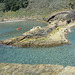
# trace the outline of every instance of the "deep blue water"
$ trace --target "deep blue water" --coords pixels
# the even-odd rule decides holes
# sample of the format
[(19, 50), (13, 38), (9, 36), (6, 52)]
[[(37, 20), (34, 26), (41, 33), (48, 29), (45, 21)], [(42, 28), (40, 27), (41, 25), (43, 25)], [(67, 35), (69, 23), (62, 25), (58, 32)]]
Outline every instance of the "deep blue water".
[[(70, 65), (68, 66), (75, 66), (75, 28), (72, 28), (72, 32), (67, 35), (67, 37), (70, 41), (72, 44), (68, 45), (64, 45), (55, 47), (43, 48), (19, 48), (8, 46), (4, 46), (0, 45), (0, 62), (7, 63), (15, 63), (30, 64), (52, 64), (57, 65), (55, 64), (66, 66)], [(0, 24), (0, 34), (1, 32), (0, 37), (1, 40), (7, 38), (9, 38), (15, 36), (20, 35), (24, 32), (29, 30), (30, 29), (34, 26), (40, 25), (41, 26), (43, 25), (44, 26), (47, 24), (35, 22), (29, 21), (31, 22), (26, 21), (28, 22), (18, 22), (14, 23)], [(16, 31), (16, 28), (19, 27), (18, 24), (23, 26), (19, 26), (23, 28), (23, 29), (19, 31)]]

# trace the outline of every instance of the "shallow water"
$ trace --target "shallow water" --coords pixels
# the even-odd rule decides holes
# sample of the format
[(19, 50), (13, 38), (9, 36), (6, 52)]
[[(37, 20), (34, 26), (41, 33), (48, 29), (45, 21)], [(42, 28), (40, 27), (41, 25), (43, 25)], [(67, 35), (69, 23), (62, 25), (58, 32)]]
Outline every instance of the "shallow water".
[[(1, 40), (13, 37), (21, 35), (25, 32), (30, 30), (30, 29), (34, 27), (39, 26), (43, 27), (47, 25), (47, 24), (41, 22), (35, 21), (21, 21), (19, 22), (4, 23), (0, 23), (0, 40)], [(19, 30), (15, 30), (18, 28), (21, 27), (23, 29)]]
[[(72, 28), (72, 32), (67, 35), (67, 37), (71, 42), (73, 44), (68, 45), (64, 45), (55, 47), (43, 48), (19, 48), (8, 46), (4, 46), (0, 45), (0, 62), (7, 63), (15, 63), (30, 64), (52, 64), (57, 65), (55, 64), (66, 66), (70, 65), (68, 66), (75, 66), (75, 28)], [(0, 34), (1, 32), (0, 36), (0, 40), (7, 38), (9, 38), (15, 36), (20, 35), (24, 32), (29, 30), (30, 29), (34, 26), (40, 25), (41, 26), (45, 26), (47, 25), (43, 23), (30, 21), (31, 22), (26, 21), (28, 22), (18, 22), (14, 23), (0, 24)], [(21, 27), (20, 25), (24, 26), (22, 27), (23, 29), (19, 31), (16, 31), (16, 28), (20, 26)]]

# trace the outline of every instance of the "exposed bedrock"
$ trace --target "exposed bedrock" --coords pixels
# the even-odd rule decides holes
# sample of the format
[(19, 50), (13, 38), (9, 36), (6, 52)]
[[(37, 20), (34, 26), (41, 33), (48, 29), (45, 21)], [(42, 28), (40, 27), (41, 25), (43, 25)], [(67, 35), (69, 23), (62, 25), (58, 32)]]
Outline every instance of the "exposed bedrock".
[(64, 11), (66, 12), (61, 12), (50, 17), (47, 21), (48, 22), (51, 24), (55, 22), (55, 24), (60, 25), (68, 24), (75, 21), (75, 11)]
[(62, 65), (58, 65), (44, 64), (31, 65), (27, 64), (14, 64), (4, 63), (0, 63), (0, 74), (4, 75), (2, 74), (7, 75), (75, 75), (75, 67), (70, 67), (72, 66), (63, 67)]
[(69, 42), (65, 37), (65, 36), (67, 33), (69, 29), (68, 27), (67, 29), (68, 24), (74, 22), (75, 22), (75, 11), (65, 11), (67, 12), (62, 12), (55, 15), (51, 16), (48, 20), (49, 25), (45, 27), (41, 28), (40, 26), (35, 27), (24, 33), (20, 36), (4, 40), (0, 41), (0, 44), (10, 45), (20, 47), (46, 47), (55, 46), (68, 43)]

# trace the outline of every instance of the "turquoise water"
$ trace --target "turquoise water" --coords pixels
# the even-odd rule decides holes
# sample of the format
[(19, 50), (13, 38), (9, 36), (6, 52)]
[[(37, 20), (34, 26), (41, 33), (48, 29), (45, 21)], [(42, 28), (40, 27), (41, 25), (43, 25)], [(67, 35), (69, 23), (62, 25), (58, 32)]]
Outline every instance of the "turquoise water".
[[(13, 37), (21, 35), (25, 32), (30, 30), (32, 28), (40, 25), (42, 27), (46, 26), (47, 24), (41, 22), (33, 21), (20, 21), (22, 22), (18, 22), (6, 23), (0, 23), (0, 40), (1, 40)], [(21, 27), (22, 29), (17, 31), (16, 29), (18, 28)]]
[[(37, 64), (52, 64), (56, 65), (56, 64), (58, 65), (69, 66), (67, 65), (71, 66), (75, 66), (75, 28), (73, 28), (71, 33), (68, 34), (67, 37), (71, 42), (71, 44), (69, 45), (64, 45), (55, 47), (43, 48), (19, 48), (8, 46), (4, 46), (0, 45), (0, 62), (7, 63), (15, 63), (30, 64), (32, 65)], [(0, 34), (1, 32), (0, 37), (0, 39), (3, 39), (8, 38), (22, 34), (22, 32), (28, 31), (30, 29), (34, 26), (40, 25), (41, 26), (43, 25), (44, 26), (47, 24), (41, 23), (30, 21), (31, 22), (26, 21), (28, 22), (18, 22), (14, 23), (0, 24)], [(23, 27), (23, 31), (19, 30), (21, 31), (16, 31), (16, 28), (20, 26), (17, 25), (22, 25)], [(12, 35), (12, 36), (10, 35), (11, 33)]]

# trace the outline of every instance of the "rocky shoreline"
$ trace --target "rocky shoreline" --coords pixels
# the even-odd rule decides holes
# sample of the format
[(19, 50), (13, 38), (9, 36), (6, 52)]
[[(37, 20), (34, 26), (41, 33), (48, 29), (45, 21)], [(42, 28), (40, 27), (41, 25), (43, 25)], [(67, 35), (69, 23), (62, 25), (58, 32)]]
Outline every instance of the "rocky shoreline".
[(5, 21), (0, 21), (0, 23), (7, 23), (12, 22), (16, 22), (25, 21), (23, 20), (9, 20)]
[(44, 18), (39, 18), (33, 17), (35, 18), (31, 17), (25, 17), (23, 18), (10, 18), (8, 19), (4, 18), (6, 19), (2, 19), (1, 18), (0, 23), (4, 23), (13, 22), (26, 21), (42, 21), (46, 23), (43, 19)]
[(72, 66), (63, 67), (62, 65), (58, 65), (44, 64), (33, 65), (25, 64), (14, 64), (4, 63), (0, 63), (0, 74), (3, 75), (75, 75), (75, 67), (70, 67)]
[(2, 40), (1, 39), (0, 44), (6, 45), (10, 45), (18, 47), (47, 47), (56, 46), (69, 43), (68, 39), (66, 39), (65, 35), (70, 31), (70, 27), (74, 26), (75, 25), (74, 21), (75, 23), (75, 11), (64, 11), (66, 12), (61, 12), (57, 14), (52, 16), (47, 20), (48, 26), (42, 28), (39, 26), (36, 27), (31, 29), (27, 32), (24, 33), (20, 36), (4, 40)]

